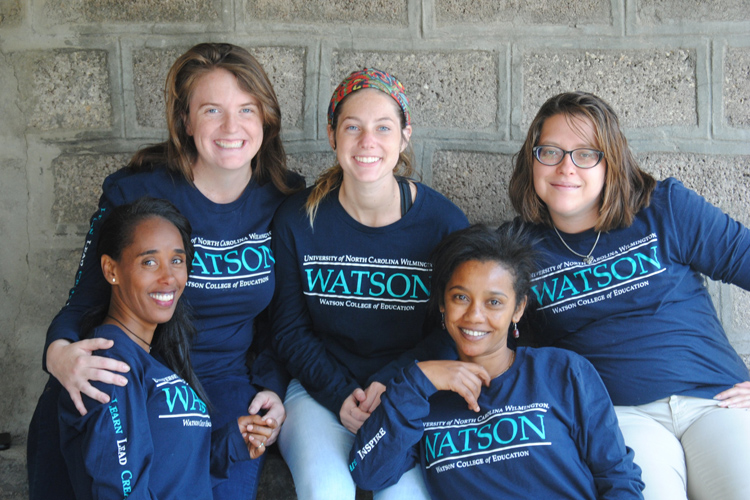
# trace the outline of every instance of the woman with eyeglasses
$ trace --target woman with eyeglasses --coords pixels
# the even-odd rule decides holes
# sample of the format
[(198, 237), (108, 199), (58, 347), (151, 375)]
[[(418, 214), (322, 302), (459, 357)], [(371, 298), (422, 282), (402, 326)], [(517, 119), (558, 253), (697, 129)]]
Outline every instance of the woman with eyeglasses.
[(639, 167), (620, 129), (617, 115), (607, 103), (590, 93), (564, 93), (547, 100), (534, 119), (516, 162), (509, 189), (513, 206), (525, 222), (533, 224), (540, 240), (536, 247), (544, 255), (532, 282), (532, 301), (537, 308), (536, 329), (542, 343), (573, 350), (590, 360), (601, 376), (613, 401), (626, 445), (635, 450), (635, 462), (642, 468), (646, 499), (741, 499), (750, 491), (750, 476), (745, 470), (750, 458), (750, 386), (748, 370), (728, 341), (705, 286), (703, 275), (750, 289), (750, 231), (673, 178), (658, 182)]

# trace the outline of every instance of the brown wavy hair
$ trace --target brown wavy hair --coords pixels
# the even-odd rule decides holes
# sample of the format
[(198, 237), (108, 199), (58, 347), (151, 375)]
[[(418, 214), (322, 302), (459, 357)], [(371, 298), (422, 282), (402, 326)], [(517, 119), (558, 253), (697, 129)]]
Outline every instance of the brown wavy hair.
[(631, 226), (637, 212), (649, 205), (651, 195), (657, 180), (640, 168), (621, 130), (616, 113), (605, 101), (595, 95), (581, 91), (559, 94), (547, 100), (540, 109), (531, 124), (525, 142), (515, 158), (515, 166), (509, 185), (509, 195), (514, 208), (524, 221), (550, 226), (554, 225), (547, 207), (534, 190), (533, 168), (534, 162), (533, 148), (537, 146), (545, 119), (562, 114), (568, 118), (586, 118), (593, 124), (597, 148), (603, 151), (607, 164), (604, 186), (601, 193), (598, 217), (594, 229), (606, 232), (611, 230)]
[(263, 125), (263, 140), (258, 152), (251, 162), (254, 179), (261, 185), (270, 181), (284, 194), (295, 190), (287, 185), (286, 157), (280, 137), (281, 113), (277, 98), (271, 83), (259, 62), (245, 49), (235, 45), (224, 43), (201, 43), (191, 48), (177, 59), (168, 72), (165, 85), (166, 116), (169, 138), (164, 142), (146, 147), (135, 153), (128, 166), (137, 170), (149, 169), (164, 163), (170, 170), (181, 173), (192, 185), (194, 179), (193, 167), (199, 155), (193, 138), (186, 133), (190, 99), (198, 81), (201, 77), (217, 69), (227, 70), (236, 77), (239, 87), (259, 101)]

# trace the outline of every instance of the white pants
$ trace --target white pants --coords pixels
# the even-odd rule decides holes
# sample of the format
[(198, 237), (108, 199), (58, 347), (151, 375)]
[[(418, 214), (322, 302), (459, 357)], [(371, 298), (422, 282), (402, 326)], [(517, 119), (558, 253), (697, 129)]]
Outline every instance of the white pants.
[[(338, 416), (315, 401), (295, 378), (289, 385), (284, 404), (286, 409), (286, 419), (281, 430), (278, 442), (282, 454), (291, 471), (299, 500), (353, 500), (357, 490), (349, 471), (348, 460), (355, 436), (339, 422)], [(429, 500), (420, 467), (416, 466), (402, 476), (397, 484), (374, 493), (374, 500)]]
[(750, 500), (750, 409), (730, 409), (718, 407), (715, 400), (681, 396), (672, 396), (648, 404), (637, 406), (614, 406), (626, 445), (635, 451), (634, 461), (642, 468), (645, 487), (644, 494), (645, 500)]

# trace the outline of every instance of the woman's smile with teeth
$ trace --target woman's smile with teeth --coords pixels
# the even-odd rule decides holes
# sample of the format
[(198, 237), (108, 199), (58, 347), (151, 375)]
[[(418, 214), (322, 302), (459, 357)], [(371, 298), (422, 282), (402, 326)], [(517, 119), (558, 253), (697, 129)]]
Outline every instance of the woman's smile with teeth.
[(368, 157), (360, 156), (354, 156), (355, 160), (361, 163), (373, 163), (379, 160), (381, 158), (377, 157), (373, 157), (367, 156)]
[(168, 302), (173, 300), (175, 295), (174, 292), (170, 292), (172, 293), (153, 293), (149, 294), (151, 297), (158, 301), (164, 302)]
[(241, 140), (229, 141), (218, 140), (214, 142), (219, 146), (219, 147), (227, 149), (237, 149), (242, 147), (245, 141)]
[(490, 332), (483, 331), (464, 329), (466, 328), (461, 328), (462, 333), (463, 333), (469, 336), (476, 337), (487, 335)]

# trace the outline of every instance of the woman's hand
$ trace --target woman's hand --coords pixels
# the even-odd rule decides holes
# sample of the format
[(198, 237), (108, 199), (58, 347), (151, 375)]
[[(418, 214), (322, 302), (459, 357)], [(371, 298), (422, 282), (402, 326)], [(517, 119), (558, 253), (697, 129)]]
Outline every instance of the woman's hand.
[(82, 416), (88, 413), (83, 403), (81, 393), (85, 394), (91, 398), (104, 404), (109, 402), (109, 396), (92, 386), (89, 381), (98, 381), (119, 386), (124, 386), (128, 383), (126, 378), (113, 372), (127, 372), (131, 369), (126, 363), (108, 358), (91, 355), (94, 351), (111, 348), (114, 344), (112, 340), (100, 338), (93, 338), (72, 343), (64, 339), (60, 339), (53, 342), (48, 346), (46, 357), (47, 369), (61, 384), (68, 392), (75, 406)]
[(356, 434), (359, 429), (371, 414), (380, 404), (380, 397), (387, 388), (381, 383), (376, 381), (371, 383), (365, 391), (360, 388), (355, 389), (351, 395), (347, 397), (342, 405), (339, 416), (343, 426), (351, 432)]
[(284, 406), (281, 400), (277, 394), (270, 390), (263, 390), (256, 394), (248, 408), (249, 415), (256, 415), (262, 410), (267, 410), (263, 416), (263, 420), (272, 420), (276, 423), (273, 428), (273, 432), (269, 436), (266, 445), (270, 445), (274, 443), (278, 437), (279, 432), (286, 415)]
[(750, 381), (745, 381), (736, 384), (731, 388), (720, 393), (713, 397), (720, 402), (717, 404), (721, 407), (730, 408), (750, 408)]
[(458, 361), (426, 361), (417, 363), (419, 367), (438, 390), (449, 390), (457, 393), (465, 399), (470, 410), (479, 412), (478, 398), (480, 394), (482, 386), (489, 386), (491, 379), (487, 371), (480, 365), (473, 363)]
[(279, 425), (273, 418), (262, 417), (258, 415), (243, 416), (238, 418), (238, 425), (248, 450), (251, 459), (256, 459), (262, 455), (270, 444), (269, 440), (274, 433), (278, 431)]

